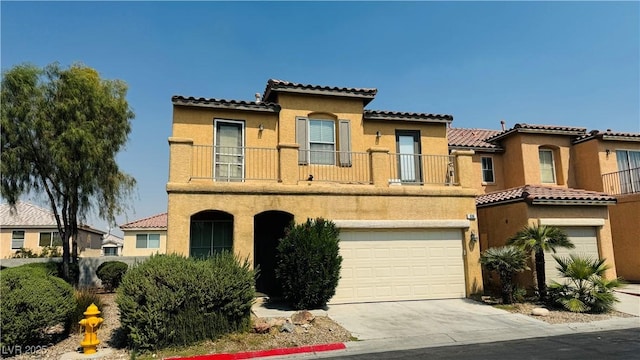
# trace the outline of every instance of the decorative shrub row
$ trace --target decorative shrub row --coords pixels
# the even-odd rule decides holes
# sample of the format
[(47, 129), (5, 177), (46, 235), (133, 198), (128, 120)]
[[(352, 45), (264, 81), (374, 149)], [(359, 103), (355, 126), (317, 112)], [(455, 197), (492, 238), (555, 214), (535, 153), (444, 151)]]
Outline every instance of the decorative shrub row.
[(117, 291), (117, 302), (120, 312), (120, 319), (130, 347), (134, 349), (159, 349), (169, 346), (186, 345), (205, 339), (215, 339), (225, 334), (237, 331), (246, 331), (250, 324), (250, 313), (254, 295), (254, 273), (251, 269), (247, 260), (242, 261), (230, 253), (223, 253), (206, 260), (188, 258), (178, 255), (153, 255), (146, 261), (133, 267), (125, 274)]
[(0, 277), (0, 291), (2, 298), (0, 305), (1, 332), (2, 336), (0, 344), (3, 348), (18, 345), (38, 344), (45, 338), (45, 330), (63, 323), (67, 331), (69, 329), (71, 316), (76, 306), (73, 288), (62, 279), (53, 275), (57, 270), (54, 265), (42, 264), (44, 265), (27, 265), (2, 270)]
[(97, 277), (101, 280), (104, 290), (111, 292), (118, 288), (124, 275), (128, 271), (128, 266), (126, 263), (118, 261), (107, 261), (99, 265), (96, 271)]
[(288, 303), (296, 309), (311, 309), (324, 307), (334, 294), (340, 277), (342, 258), (339, 254), (339, 231), (333, 222), (319, 218), (314, 220), (308, 219), (305, 223), (296, 225), (292, 224), (287, 230), (285, 236), (279, 243), (277, 247), (277, 258), (276, 277), (281, 284), (283, 296)]

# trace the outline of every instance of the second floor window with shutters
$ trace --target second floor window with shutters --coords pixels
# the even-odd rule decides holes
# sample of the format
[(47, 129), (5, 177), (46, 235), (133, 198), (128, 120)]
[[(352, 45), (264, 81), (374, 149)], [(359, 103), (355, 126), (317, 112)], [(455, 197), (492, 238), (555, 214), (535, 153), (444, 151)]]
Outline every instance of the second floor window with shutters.
[(311, 119), (299, 117), (296, 120), (296, 140), (300, 147), (298, 160), (301, 165), (311, 164), (324, 165), (336, 165), (337, 161), (339, 166), (346, 167), (351, 166), (350, 120), (337, 120)]
[(317, 120), (309, 119), (309, 137), (310, 163), (315, 164), (335, 165), (335, 122), (330, 120)]

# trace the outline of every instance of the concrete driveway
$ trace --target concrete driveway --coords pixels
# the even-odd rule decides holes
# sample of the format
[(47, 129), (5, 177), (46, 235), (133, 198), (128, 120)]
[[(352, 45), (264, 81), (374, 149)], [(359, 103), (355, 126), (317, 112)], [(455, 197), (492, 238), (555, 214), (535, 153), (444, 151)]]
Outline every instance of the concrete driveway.
[(447, 338), (451, 339), (452, 334), (478, 334), (497, 331), (506, 331), (540, 325), (539, 321), (528, 317), (510, 313), (468, 299), (449, 299), (441, 300), (389, 302), (357, 304), (333, 305), (328, 307), (328, 313), (330, 317), (350, 331), (354, 336), (361, 340), (371, 340), (395, 338), (420, 337), (436, 337), (447, 333)]

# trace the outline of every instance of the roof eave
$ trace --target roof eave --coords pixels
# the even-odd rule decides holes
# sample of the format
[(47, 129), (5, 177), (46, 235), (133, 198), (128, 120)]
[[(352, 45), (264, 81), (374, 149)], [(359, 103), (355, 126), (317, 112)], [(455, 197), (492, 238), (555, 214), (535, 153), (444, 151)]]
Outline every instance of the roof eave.
[(341, 91), (335, 91), (319, 89), (311, 89), (289, 88), (283, 87), (285, 88), (276, 88), (272, 89), (265, 94), (265, 99), (269, 99), (271, 96), (271, 92), (291, 93), (295, 94), (314, 95), (326, 96), (341, 97), (359, 99), (363, 100), (365, 106), (371, 102), (374, 98), (375, 94), (354, 93), (350, 93)]
[(617, 200), (589, 200), (567, 199), (534, 199), (529, 202), (533, 205), (570, 205), (577, 206), (575, 205), (584, 206), (600, 206), (615, 205)]
[(502, 153), (503, 151), (504, 153), (504, 149), (499, 147), (493, 148), (482, 147), (466, 146), (454, 146), (450, 145), (448, 146), (449, 150), (473, 150), (476, 152)]
[(126, 232), (127, 231), (167, 231), (167, 227), (136, 227), (126, 228), (120, 227), (121, 230)]
[(585, 131), (581, 130), (570, 130), (548, 129), (537, 129), (519, 128), (511, 129), (504, 133), (496, 135), (485, 140), (487, 142), (493, 142), (501, 140), (510, 135), (514, 133), (539, 134), (548, 135), (574, 136), (578, 136), (585, 135)]
[(363, 116), (363, 120), (386, 121), (400, 121), (409, 122), (432, 123), (439, 123), (448, 124), (452, 122), (452, 119), (448, 119), (432, 117), (419, 118), (417, 117), (406, 117), (392, 116), (376, 115), (370, 116), (372, 115)]
[(253, 105), (235, 104), (213, 103), (206, 103), (194, 101), (195, 102), (182, 101), (178, 100), (173, 102), (173, 106), (197, 107), (217, 109), (226, 110), (236, 110), (256, 112), (279, 113), (280, 109), (279, 106), (269, 107), (257, 105), (251, 106)]
[(523, 197), (520, 197), (516, 198), (499, 201), (486, 203), (484, 204), (476, 205), (477, 208), (487, 207), (491, 206), (504, 205), (524, 201)]

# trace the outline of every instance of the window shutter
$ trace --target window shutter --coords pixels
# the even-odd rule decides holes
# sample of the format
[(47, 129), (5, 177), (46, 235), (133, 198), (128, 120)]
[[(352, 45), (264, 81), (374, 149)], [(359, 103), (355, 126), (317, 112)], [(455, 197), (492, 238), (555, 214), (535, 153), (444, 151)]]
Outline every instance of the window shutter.
[(305, 118), (296, 118), (296, 140), (299, 146), (299, 155), (298, 160), (299, 164), (304, 165), (308, 163), (308, 153), (309, 148), (308, 133), (308, 120)]
[(340, 166), (345, 167), (352, 167), (351, 156), (351, 151), (350, 128), (350, 120), (339, 120), (339, 160)]

